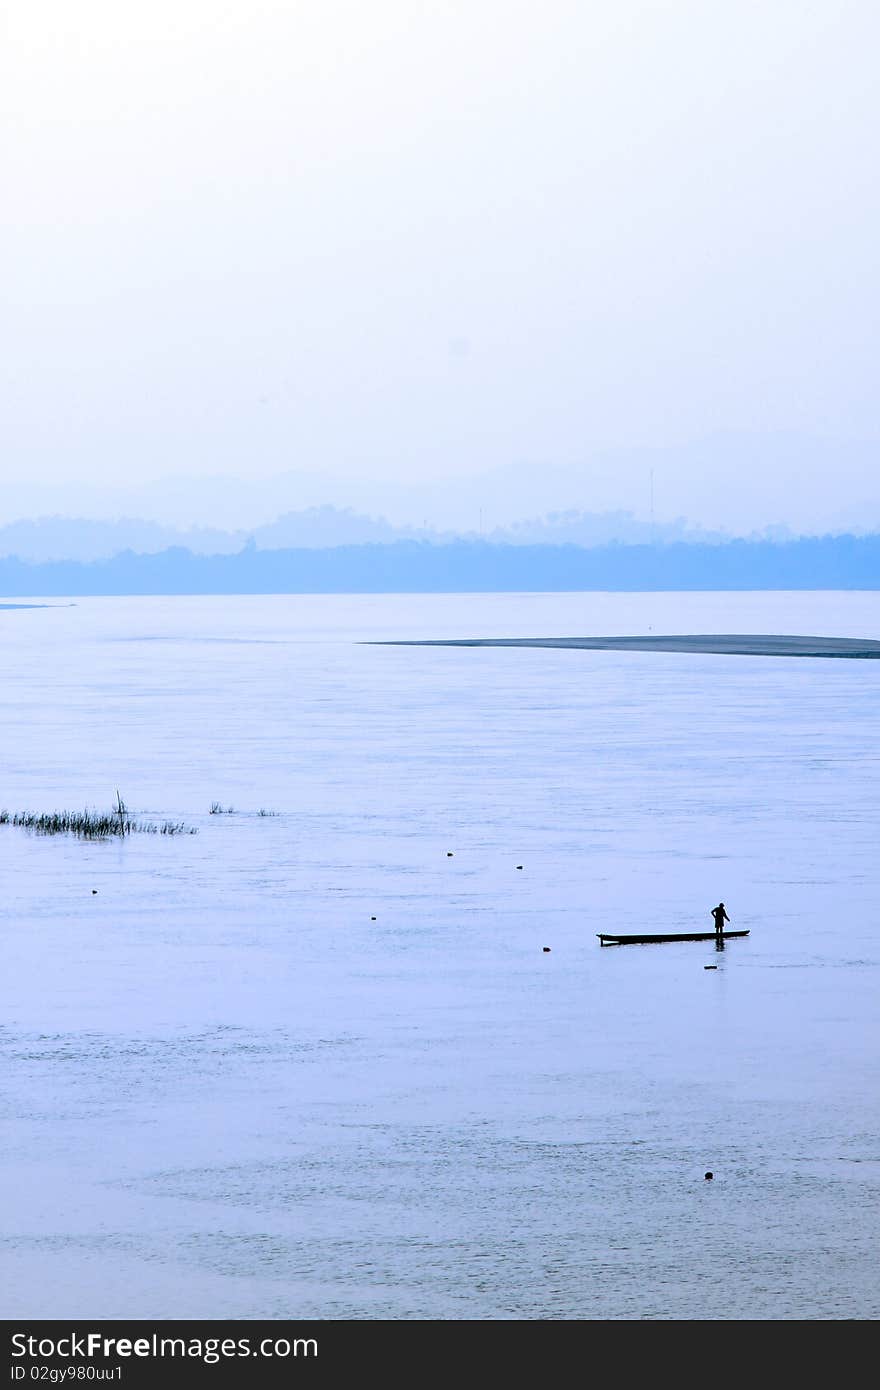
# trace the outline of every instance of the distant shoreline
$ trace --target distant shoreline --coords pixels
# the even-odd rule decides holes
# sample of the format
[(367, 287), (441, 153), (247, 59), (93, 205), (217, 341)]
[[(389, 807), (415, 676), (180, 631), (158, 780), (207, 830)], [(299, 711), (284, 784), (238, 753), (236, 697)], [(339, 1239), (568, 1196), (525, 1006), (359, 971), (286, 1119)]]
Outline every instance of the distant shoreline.
[(392, 646), (502, 647), (711, 654), (861, 659), (880, 659), (880, 640), (767, 634), (750, 635), (685, 635), (597, 637), (444, 639), (393, 641), (368, 644)]
[(590, 548), (567, 545), (516, 545), (466, 541), (441, 545), (424, 542), (348, 545), (328, 548), (264, 550), (249, 546), (234, 554), (202, 555), (177, 547), (152, 554), (121, 553), (106, 561), (53, 561), (31, 564), (14, 557), (0, 557), (0, 593), (4, 597), (177, 595), (309, 593), (684, 592), (835, 590), (880, 590), (880, 535), (800, 538), (789, 542), (736, 541), (720, 544), (607, 545)]

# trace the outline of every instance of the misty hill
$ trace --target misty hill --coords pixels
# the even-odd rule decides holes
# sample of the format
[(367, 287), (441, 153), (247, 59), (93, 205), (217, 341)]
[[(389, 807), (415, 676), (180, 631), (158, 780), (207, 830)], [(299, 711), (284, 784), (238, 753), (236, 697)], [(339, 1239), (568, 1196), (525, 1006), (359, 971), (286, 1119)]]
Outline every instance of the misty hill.
[[(719, 531), (711, 531), (695, 526), (682, 517), (670, 522), (655, 522), (637, 518), (631, 512), (622, 510), (599, 513), (569, 509), (549, 512), (544, 516), (491, 529), (481, 539), (500, 544), (601, 546), (613, 543), (634, 544), (669, 544), (680, 541), (695, 542), (719, 542), (731, 539), (729, 535)], [(471, 534), (468, 539), (477, 539)]]
[[(693, 524), (739, 536), (751, 535), (780, 520), (795, 534), (864, 533), (880, 529), (880, 441), (763, 430), (752, 432), (724, 430), (675, 443), (601, 448), (579, 439), (576, 446), (535, 451), (517, 443), (516, 458), (478, 457), (410, 458), (372, 465), (353, 460), (345, 468), (327, 456), (281, 466), (281, 471), (266, 474), (267, 461), (256, 458), (257, 472), (243, 478), (241, 460), (221, 450), (213, 472), (189, 475), (179, 459), (165, 476), (150, 476), (156, 460), (127, 458), (97, 481), (91, 461), (75, 471), (76, 480), (53, 479), (31, 471), (7, 446), (8, 463), (0, 480), (0, 522), (43, 516), (146, 519), (174, 530), (165, 543), (200, 549), (189, 528), (249, 534), (284, 517), (329, 507), (367, 518), (381, 518), (414, 534), (463, 535), (512, 530), (524, 520), (576, 510), (585, 515), (633, 514), (647, 521), (653, 491), (657, 516), (669, 521), (685, 514)], [(330, 543), (356, 543), (383, 539), (374, 534), (341, 535)], [(291, 536), (274, 540), (273, 545), (310, 544)], [(639, 537), (629, 533), (603, 538), (636, 541)], [(591, 543), (584, 538), (559, 535), (555, 539)]]
[[(15, 556), (28, 561), (72, 560), (87, 561), (107, 559), (127, 551), (149, 555), (172, 548), (184, 548), (195, 554), (232, 554), (252, 540), (260, 549), (297, 548), (320, 548), (342, 545), (390, 542), (417, 535), (411, 528), (396, 528), (382, 518), (373, 518), (345, 509), (324, 506), (288, 513), (271, 522), (252, 529), (227, 530), (207, 527), (180, 529), (155, 521), (126, 517), (115, 520), (57, 516), (22, 519), (0, 527), (0, 556)], [(440, 535), (419, 533), (420, 538), (441, 539)]]
[(676, 541), (723, 540), (729, 537), (692, 527), (684, 519), (653, 524), (625, 511), (594, 513), (571, 509), (489, 530), (483, 535), (393, 525), (384, 518), (367, 516), (350, 509), (326, 505), (287, 513), (253, 529), (228, 530), (206, 527), (183, 530), (154, 521), (134, 518), (111, 520), (56, 516), (16, 521), (0, 527), (0, 556), (16, 557), (31, 562), (74, 560), (86, 562), (108, 559), (128, 551), (140, 554), (155, 554), (171, 548), (182, 548), (199, 555), (234, 554), (251, 541), (260, 550), (327, 548), (368, 544), (390, 544), (407, 539), (445, 545), (462, 540), (482, 540), (501, 545), (572, 544), (587, 547), (612, 543), (671, 543)]
[(56, 560), (92, 561), (110, 558), (127, 550), (143, 554), (152, 554), (180, 544), (195, 553), (230, 553), (241, 549), (248, 536), (205, 528), (183, 532), (150, 520), (125, 518), (114, 521), (54, 516), (12, 522), (0, 528), (0, 556), (14, 556), (33, 562)]
[(592, 547), (495, 544), (465, 541), (445, 545), (417, 542), (310, 549), (260, 550), (252, 543), (234, 554), (202, 556), (177, 546), (153, 555), (126, 552), (109, 560), (86, 564), (72, 561), (30, 564), (16, 558), (0, 559), (0, 592), (9, 597), (162, 594), (532, 591), (624, 590), (880, 589), (880, 535), (797, 539), (789, 542), (733, 541), (724, 544), (612, 545)]

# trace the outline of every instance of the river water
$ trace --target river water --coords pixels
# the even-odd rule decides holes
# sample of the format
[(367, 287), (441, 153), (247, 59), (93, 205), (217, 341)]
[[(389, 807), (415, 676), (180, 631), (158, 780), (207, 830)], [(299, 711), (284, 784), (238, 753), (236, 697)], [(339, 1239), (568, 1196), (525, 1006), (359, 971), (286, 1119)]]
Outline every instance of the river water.
[[(880, 663), (865, 661), (530, 649), (382, 647), (371, 639), (725, 632), (880, 637), (880, 594), (750, 593), (85, 599), (1, 612), (0, 808), (35, 811), (110, 807), (117, 793), (144, 820), (180, 819), (199, 833), (91, 843), (0, 826), (4, 935), (2, 990), (2, 1254), (7, 1318), (865, 1319), (880, 1316), (876, 1253), (880, 1236), (880, 889), (877, 864)], [(732, 942), (600, 948), (597, 932), (708, 929), (718, 899), (750, 937)]]

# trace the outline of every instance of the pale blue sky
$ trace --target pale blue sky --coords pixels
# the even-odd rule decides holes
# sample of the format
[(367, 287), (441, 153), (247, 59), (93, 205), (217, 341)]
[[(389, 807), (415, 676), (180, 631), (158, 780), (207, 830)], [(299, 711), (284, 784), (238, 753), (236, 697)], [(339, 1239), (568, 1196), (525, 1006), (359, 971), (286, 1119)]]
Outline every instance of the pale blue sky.
[[(880, 116), (876, 71), (880, 7), (860, 0), (668, 0), (452, 2), (151, 0), (149, 7), (99, 0), (5, 0), (2, 72), (5, 297), (1, 391), (4, 483), (105, 485), (177, 475), (326, 475), (328, 499), (370, 503), (403, 488), (461, 490), (472, 508), (481, 473), (571, 475), (571, 505), (645, 507), (648, 465), (657, 466), (658, 508), (715, 523), (721, 514), (800, 523), (877, 503), (878, 207), (875, 148)], [(749, 437), (741, 448), (704, 443), (717, 435)]]

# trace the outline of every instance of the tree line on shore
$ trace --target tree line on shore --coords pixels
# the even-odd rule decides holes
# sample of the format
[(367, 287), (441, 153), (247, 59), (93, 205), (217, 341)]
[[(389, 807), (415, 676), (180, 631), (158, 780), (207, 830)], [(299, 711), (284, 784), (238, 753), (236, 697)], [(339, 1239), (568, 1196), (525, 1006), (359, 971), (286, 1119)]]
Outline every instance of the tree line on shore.
[(413, 592), (622, 591), (792, 589), (880, 589), (880, 535), (801, 537), (793, 540), (733, 540), (722, 543), (612, 544), (587, 548), (574, 545), (501, 545), (469, 540), (443, 545), (411, 541), (304, 549), (259, 550), (251, 545), (233, 554), (202, 555), (177, 546), (150, 555), (127, 551), (106, 560), (30, 563), (14, 557), (0, 559), (0, 593), (7, 597), (190, 594)]

